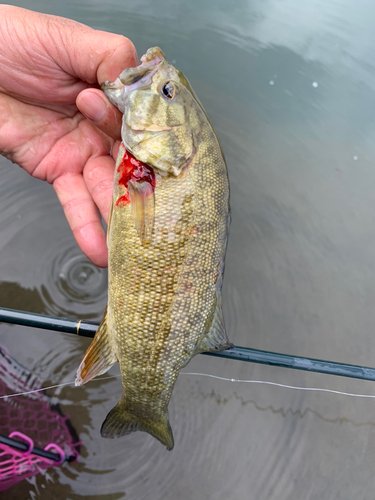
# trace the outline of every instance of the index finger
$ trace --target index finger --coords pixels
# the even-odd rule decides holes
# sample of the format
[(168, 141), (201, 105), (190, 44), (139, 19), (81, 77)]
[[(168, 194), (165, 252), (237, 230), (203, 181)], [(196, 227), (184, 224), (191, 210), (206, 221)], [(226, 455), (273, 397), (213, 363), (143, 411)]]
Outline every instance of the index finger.
[(108, 263), (108, 256), (105, 232), (101, 222), (98, 210), (90, 194), (83, 178), (82, 174), (66, 174), (60, 176), (54, 181), (53, 185), (75, 238), (79, 246), (83, 252), (93, 263), (99, 267), (107, 267)]

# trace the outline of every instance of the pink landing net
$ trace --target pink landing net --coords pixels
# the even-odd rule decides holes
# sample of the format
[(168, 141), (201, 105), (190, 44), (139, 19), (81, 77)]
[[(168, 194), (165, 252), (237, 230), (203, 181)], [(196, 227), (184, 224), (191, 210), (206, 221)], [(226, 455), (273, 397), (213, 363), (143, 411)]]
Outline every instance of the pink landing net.
[[(22, 452), (4, 444), (0, 444), (0, 491), (4, 491), (18, 482), (35, 475), (49, 467), (59, 465), (67, 458), (77, 459), (80, 443), (67, 415), (63, 415), (58, 405), (52, 405), (50, 398), (41, 392), (37, 392), (23, 396), (0, 399), (0, 433), (18, 440), (28, 445), (28, 452)], [(0, 346), (0, 396), (33, 390), (41, 388), (40, 381), (31, 373), (10, 356), (6, 349)], [(34, 455), (30, 451), (34, 446), (47, 450), (60, 456), (61, 460), (57, 462)]]

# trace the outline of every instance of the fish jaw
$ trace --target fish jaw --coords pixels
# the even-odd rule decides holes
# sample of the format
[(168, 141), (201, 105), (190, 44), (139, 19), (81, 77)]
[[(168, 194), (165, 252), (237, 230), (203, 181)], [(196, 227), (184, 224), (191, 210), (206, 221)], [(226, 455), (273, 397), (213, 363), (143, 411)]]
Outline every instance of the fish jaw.
[(110, 102), (115, 106), (124, 114), (125, 108), (125, 87), (118, 77), (114, 82), (105, 81), (101, 86), (101, 90), (103, 91)]
[(114, 82), (106, 81), (101, 85), (101, 88), (111, 103), (117, 107), (123, 113), (125, 112), (126, 102), (126, 97), (131, 91), (136, 89), (150, 86), (153, 75), (155, 74), (158, 68), (159, 64), (165, 61), (165, 56), (157, 46), (156, 48), (149, 49), (146, 54), (142, 58), (142, 64), (134, 68), (126, 68)]

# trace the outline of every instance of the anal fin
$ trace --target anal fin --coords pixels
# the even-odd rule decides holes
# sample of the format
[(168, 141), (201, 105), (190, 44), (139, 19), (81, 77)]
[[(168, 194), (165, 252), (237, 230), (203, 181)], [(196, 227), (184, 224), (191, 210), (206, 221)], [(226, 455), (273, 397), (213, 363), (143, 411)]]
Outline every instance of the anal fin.
[(106, 307), (102, 321), (77, 371), (75, 383), (76, 386), (80, 386), (100, 375), (106, 373), (117, 360), (116, 355), (112, 346), (107, 328), (107, 309)]

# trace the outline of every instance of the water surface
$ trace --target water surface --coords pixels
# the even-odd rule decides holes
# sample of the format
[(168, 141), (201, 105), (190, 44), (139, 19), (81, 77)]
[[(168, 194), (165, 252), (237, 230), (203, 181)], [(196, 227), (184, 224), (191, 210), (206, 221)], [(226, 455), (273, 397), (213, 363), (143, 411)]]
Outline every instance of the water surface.
[[(276, 0), (225, 2), (189, 2), (162, 0), (64, 2), (31, 0), (17, 5), (78, 20), (93, 27), (124, 34), (133, 40), (140, 56), (150, 47), (158, 44), (172, 62), (187, 75), (218, 133), (228, 164), (231, 186), (232, 223), (223, 293), (224, 311), (230, 339), (237, 345), (375, 367), (375, 199), (374, 96), (375, 78), (374, 29), (375, 9), (373, 2)], [(119, 379), (96, 381), (80, 389), (69, 385), (52, 393), (83, 440), (81, 461), (53, 469), (9, 490), (7, 498), (53, 498), (189, 500), (263, 499), (373, 499), (374, 486), (375, 432), (374, 401), (250, 384), (239, 384), (184, 374), (178, 379), (170, 405), (170, 418), (177, 446), (170, 454), (147, 434), (137, 433), (113, 442), (99, 437), (102, 420), (119, 398), (121, 390)], [(52, 188), (27, 176), (21, 169), (1, 158), (0, 215), (0, 302), (3, 306), (99, 321), (106, 302), (106, 273), (89, 264), (78, 250)], [(4, 324), (0, 326), (1, 342), (15, 357), (48, 384), (72, 381), (88, 340)], [(184, 371), (210, 373), (230, 378), (269, 380), (285, 384), (375, 394), (373, 383), (198, 356)]]

